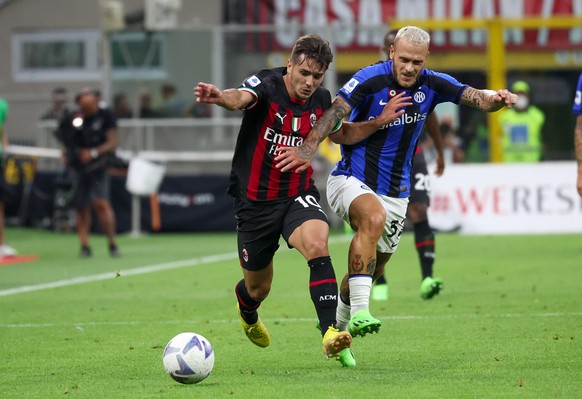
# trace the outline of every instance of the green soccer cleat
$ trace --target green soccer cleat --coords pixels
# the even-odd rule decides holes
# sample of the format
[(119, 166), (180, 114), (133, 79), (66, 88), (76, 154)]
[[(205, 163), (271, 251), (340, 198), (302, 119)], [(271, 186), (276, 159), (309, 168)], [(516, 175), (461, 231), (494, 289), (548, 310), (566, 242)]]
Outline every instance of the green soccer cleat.
[(347, 348), (341, 351), (340, 351), (336, 359), (341, 363), (343, 367), (355, 367), (356, 365), (356, 361), (352, 351), (351, 348)]
[(377, 334), (381, 326), (381, 321), (373, 317), (370, 313), (368, 309), (361, 309), (352, 316), (350, 321), (348, 325), (348, 330), (352, 336), (364, 336), (367, 334), (376, 332)]
[(444, 282), (439, 278), (427, 277), (421, 282), (420, 292), (421, 298), (427, 300), (432, 298), (444, 289)]
[(372, 286), (372, 288), (371, 295), (373, 300), (378, 301), (387, 301), (389, 297), (389, 291), (388, 284), (376, 284)]
[(323, 337), (323, 351), (324, 355), (328, 358), (338, 357), (340, 352), (351, 346), (352, 336), (348, 332), (344, 331), (340, 331), (332, 326), (330, 326)]
[(242, 326), (245, 333), (251, 342), (260, 347), (264, 348), (269, 346), (270, 342), (270, 338), (269, 333), (266, 327), (259, 318), (256, 323), (252, 324), (248, 324), (242, 317), (240, 314), (240, 308), (237, 302), (237, 309)]

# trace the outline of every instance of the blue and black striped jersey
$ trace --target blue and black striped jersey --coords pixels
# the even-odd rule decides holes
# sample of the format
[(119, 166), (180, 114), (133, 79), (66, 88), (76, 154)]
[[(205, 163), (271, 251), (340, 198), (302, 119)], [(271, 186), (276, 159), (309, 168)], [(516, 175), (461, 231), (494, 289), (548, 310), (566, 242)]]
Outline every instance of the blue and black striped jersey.
[(372, 120), (380, 114), (390, 98), (403, 91), (412, 97), (412, 105), (408, 106), (405, 113), (388, 125), (384, 126), (368, 138), (354, 145), (342, 145), (342, 158), (332, 171), (332, 175), (354, 176), (363, 182), (378, 194), (394, 197), (405, 198), (410, 195), (410, 174), (418, 140), (428, 116), (439, 103), (448, 102), (459, 103), (463, 92), (467, 86), (460, 83), (451, 76), (424, 68), (415, 85), (407, 90), (400, 87), (392, 73), (392, 61), (383, 61), (361, 69), (339, 90), (338, 95), (351, 105), (352, 111), (349, 120), (354, 122)]
[(581, 115), (582, 113), (582, 75), (581, 73), (578, 81), (573, 104), (572, 110), (575, 115)]

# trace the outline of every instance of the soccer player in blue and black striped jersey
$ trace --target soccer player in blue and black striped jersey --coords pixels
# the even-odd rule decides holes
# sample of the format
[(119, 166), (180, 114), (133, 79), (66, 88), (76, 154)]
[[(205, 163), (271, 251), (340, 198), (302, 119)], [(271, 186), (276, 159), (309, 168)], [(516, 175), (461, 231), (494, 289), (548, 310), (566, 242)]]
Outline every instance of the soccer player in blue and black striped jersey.
[[(279, 246), (279, 239), (282, 235), (289, 247), (297, 249), (306, 259), (310, 272), (309, 290), (318, 316), (323, 336), (323, 352), (328, 357), (335, 357), (345, 366), (355, 366), (350, 350), (351, 334), (335, 328), (338, 286), (327, 245), (329, 230), (327, 217), (318, 203), (319, 193), (311, 177), (313, 170), (308, 167), (301, 173), (283, 172), (275, 166), (275, 158), (280, 148), (300, 145), (318, 119), (331, 105), (331, 95), (321, 84), (333, 56), (328, 43), (317, 35), (308, 35), (297, 39), (286, 67), (263, 70), (248, 78), (237, 88), (222, 90), (211, 84), (201, 82), (193, 89), (197, 101), (217, 105), (230, 110), (242, 110), (244, 114), (233, 158), (229, 191), (234, 198), (239, 258), (244, 277), (235, 287), (241, 323), (248, 338), (256, 345), (263, 347), (270, 345), (270, 336), (265, 326), (259, 318), (257, 310), (269, 294), (273, 276), (273, 257)], [(393, 111), (387, 106), (388, 111), (375, 121), (343, 126), (340, 119), (333, 130), (354, 128), (357, 132), (370, 134), (378, 128), (376, 121), (387, 123), (396, 119), (402, 112), (396, 110), (407, 104), (402, 95), (391, 101)]]
[(576, 118), (575, 128), (574, 132), (575, 138), (575, 154), (577, 165), (577, 190), (580, 196), (582, 196), (582, 74), (581, 74), (578, 81), (572, 110)]
[(336, 319), (338, 328), (345, 328), (354, 336), (380, 331), (381, 322), (370, 314), (369, 303), (372, 281), (384, 272), (384, 266), (398, 246), (410, 193), (410, 172), (418, 140), (428, 116), (440, 102), (463, 104), (485, 111), (497, 111), (505, 106), (511, 107), (518, 97), (507, 90), (479, 90), (460, 83), (451, 76), (424, 68), (428, 56), (430, 35), (419, 27), (409, 26), (400, 29), (390, 50), (391, 60), (366, 67), (357, 72), (340, 90), (331, 107), (318, 121), (301, 146), (282, 148), (276, 159), (277, 167), (284, 171), (300, 172), (308, 167), (319, 143), (330, 134), (339, 121), (347, 115), (352, 122), (374, 120), (389, 100), (403, 92), (412, 97), (412, 105), (406, 107), (405, 113), (391, 123), (382, 126), (368, 137), (345, 136), (340, 132), (329, 137), (342, 145), (342, 158), (330, 174), (327, 191), (330, 206), (356, 230), (350, 245), (348, 255), (348, 272), (341, 285)]
[[(416, 249), (420, 263), (421, 273), (420, 295), (421, 299), (431, 299), (444, 288), (443, 279), (433, 276), (433, 267), (436, 257), (435, 235), (429, 223), (428, 216), (428, 210), (430, 203), (430, 178), (424, 154), (418, 145), (412, 163), (409, 203), (406, 216), (412, 224)], [(445, 164), (443, 150), (443, 144), (439, 127), (439, 122), (434, 112), (427, 117), (425, 128), (432, 140), (436, 151), (435, 166), (435, 176), (440, 176), (444, 173)], [(388, 300), (388, 283), (384, 274), (378, 277), (372, 288), (372, 298), (378, 300)], [(390, 52), (398, 31), (394, 29), (385, 34), (382, 50), (386, 55), (388, 60), (390, 59)]]

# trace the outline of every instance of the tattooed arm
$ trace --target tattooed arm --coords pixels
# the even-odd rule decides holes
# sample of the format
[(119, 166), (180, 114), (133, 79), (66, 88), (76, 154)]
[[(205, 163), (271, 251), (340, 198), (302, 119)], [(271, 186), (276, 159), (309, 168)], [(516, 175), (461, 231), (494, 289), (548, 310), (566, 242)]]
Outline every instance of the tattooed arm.
[(468, 86), (464, 91), (461, 98), (461, 103), (483, 111), (492, 112), (498, 111), (505, 106), (511, 108), (517, 100), (517, 96), (506, 89), (502, 89), (497, 91), (489, 90), (479, 90)]
[(410, 96), (404, 96), (405, 92), (402, 92), (391, 98), (385, 106), (380, 114), (374, 119), (358, 122), (344, 122), (340, 130), (329, 135), (329, 137), (334, 143), (351, 145), (359, 142), (367, 138), (378, 130), (392, 122), (401, 116), (405, 111), (406, 106), (412, 105)]
[(351, 110), (351, 106), (340, 97), (336, 97), (331, 106), (318, 120), (306, 137), (304, 142), (301, 146), (295, 147), (284, 147), (279, 150), (279, 155), (275, 156), (275, 161), (279, 163), (275, 166), (283, 172), (293, 170), (297, 173), (303, 172), (309, 168), (313, 156), (317, 150), (319, 143), (324, 140)]

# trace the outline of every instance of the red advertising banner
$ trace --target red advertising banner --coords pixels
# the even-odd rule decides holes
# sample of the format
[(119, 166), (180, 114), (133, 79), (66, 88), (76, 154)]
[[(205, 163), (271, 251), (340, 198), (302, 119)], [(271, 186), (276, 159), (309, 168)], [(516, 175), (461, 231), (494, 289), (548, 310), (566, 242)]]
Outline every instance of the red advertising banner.
[[(307, 33), (316, 33), (330, 39), (339, 50), (362, 51), (376, 50), (381, 42), (384, 33), (391, 20), (467, 19), (471, 18), (480, 19), (494, 18), (519, 19), (528, 17), (545, 18), (557, 16), (582, 17), (582, 0), (362, 0), (246, 0), (246, 24), (275, 25), (275, 33), (254, 35), (248, 44), (256, 50), (272, 51), (291, 47), (298, 36)], [(506, 44), (510, 50), (582, 50), (582, 26), (569, 29), (530, 29), (512, 28), (505, 31)], [(482, 30), (459, 30), (432, 31), (431, 49), (460, 51), (484, 47), (487, 33)]]

